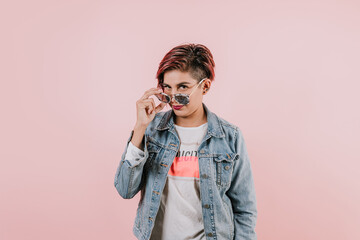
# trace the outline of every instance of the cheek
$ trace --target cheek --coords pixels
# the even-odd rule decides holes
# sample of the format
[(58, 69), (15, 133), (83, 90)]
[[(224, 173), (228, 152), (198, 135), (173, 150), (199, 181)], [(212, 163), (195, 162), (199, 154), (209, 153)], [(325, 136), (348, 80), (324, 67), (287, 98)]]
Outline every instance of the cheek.
[(198, 99), (202, 99), (203, 95), (201, 91), (197, 92), (195, 95), (194, 93), (194, 98)]
[(197, 105), (198, 102), (202, 102), (203, 95), (200, 93), (196, 93), (198, 94), (193, 94), (190, 98), (190, 102), (189, 104), (193, 105)]

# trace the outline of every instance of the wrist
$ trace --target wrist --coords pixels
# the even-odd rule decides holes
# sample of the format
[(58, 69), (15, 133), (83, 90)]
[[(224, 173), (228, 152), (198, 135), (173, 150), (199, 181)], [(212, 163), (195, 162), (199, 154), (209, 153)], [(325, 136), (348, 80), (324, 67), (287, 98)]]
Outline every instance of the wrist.
[(138, 131), (145, 132), (145, 131), (147, 127), (147, 125), (143, 124), (136, 123), (133, 129), (135, 130), (133, 131)]

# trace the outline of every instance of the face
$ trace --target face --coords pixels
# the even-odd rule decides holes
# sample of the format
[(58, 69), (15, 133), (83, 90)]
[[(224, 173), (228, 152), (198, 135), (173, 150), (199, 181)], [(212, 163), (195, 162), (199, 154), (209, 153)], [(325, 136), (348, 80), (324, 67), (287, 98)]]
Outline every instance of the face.
[(185, 116), (190, 114), (200, 107), (202, 107), (203, 91), (205, 83), (207, 79), (203, 81), (199, 86), (198, 81), (191, 76), (189, 72), (182, 72), (178, 70), (172, 70), (164, 73), (164, 81), (162, 85), (163, 87), (163, 92), (167, 94), (171, 97), (175, 94), (178, 93), (188, 94), (192, 93), (189, 99), (189, 104), (185, 105), (182, 105), (175, 101), (174, 97), (169, 104), (172, 108), (177, 116)]

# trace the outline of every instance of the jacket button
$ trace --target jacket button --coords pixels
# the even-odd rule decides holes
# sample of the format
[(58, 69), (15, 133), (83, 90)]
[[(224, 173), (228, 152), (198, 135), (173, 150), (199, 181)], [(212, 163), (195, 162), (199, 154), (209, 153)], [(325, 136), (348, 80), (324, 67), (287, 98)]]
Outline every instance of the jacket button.
[(208, 209), (209, 207), (210, 209), (210, 205), (209, 204), (205, 204), (204, 207)]
[(208, 233), (207, 236), (212, 237), (214, 235), (212, 233)]
[(202, 178), (207, 179), (208, 177), (208, 175), (206, 174), (202, 174)]
[(225, 169), (228, 170), (229, 170), (230, 166), (225, 166)]

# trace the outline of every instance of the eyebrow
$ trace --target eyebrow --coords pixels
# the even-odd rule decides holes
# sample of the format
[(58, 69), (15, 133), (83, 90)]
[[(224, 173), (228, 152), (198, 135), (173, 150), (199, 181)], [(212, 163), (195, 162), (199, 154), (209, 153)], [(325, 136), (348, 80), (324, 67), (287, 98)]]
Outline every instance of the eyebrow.
[[(177, 85), (177, 86), (185, 84), (190, 84), (190, 82), (182, 82), (178, 84)], [(167, 83), (162, 83), (162, 85), (164, 85), (171, 86), (167, 84), (165, 84)]]

